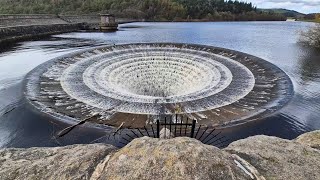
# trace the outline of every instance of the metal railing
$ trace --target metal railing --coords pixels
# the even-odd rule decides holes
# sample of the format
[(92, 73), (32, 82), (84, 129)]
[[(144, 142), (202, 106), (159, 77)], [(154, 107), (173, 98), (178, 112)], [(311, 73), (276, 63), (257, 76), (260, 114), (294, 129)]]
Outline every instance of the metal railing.
[(207, 126), (201, 125), (197, 125), (197, 120), (191, 120), (188, 118), (183, 119), (183, 115), (179, 116), (177, 114), (175, 120), (169, 119), (165, 117), (164, 120), (157, 120), (155, 125), (149, 125), (148, 127), (144, 126), (143, 128), (128, 129), (125, 131), (119, 132), (120, 138), (118, 138), (120, 144), (125, 145), (129, 143), (134, 139), (142, 137), (147, 136), (155, 138), (168, 139), (176, 137), (188, 137), (196, 139), (200, 141), (205, 144), (212, 145), (218, 147), (223, 147), (227, 144), (229, 140), (222, 134), (222, 130), (218, 130), (214, 128)]

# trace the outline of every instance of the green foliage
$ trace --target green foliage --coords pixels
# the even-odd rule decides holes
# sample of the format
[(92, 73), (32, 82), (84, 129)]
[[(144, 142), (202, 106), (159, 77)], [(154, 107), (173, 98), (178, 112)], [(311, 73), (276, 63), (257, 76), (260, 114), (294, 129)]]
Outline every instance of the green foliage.
[(218, 0), (174, 0), (177, 2), (183, 5), (187, 10), (188, 15), (192, 18), (196, 19), (200, 19), (204, 18), (209, 14), (220, 12), (229, 12), (232, 14), (239, 14), (248, 12), (252, 11), (256, 11), (256, 6), (255, 8), (251, 3), (235, 1), (228, 0), (230, 1)]
[(114, 14), (118, 17), (143, 18), (149, 20), (171, 20), (179, 21), (188, 20), (203, 20), (214, 21), (231, 20), (229, 21), (238, 20), (284, 20), (279, 15), (257, 12), (256, 8), (250, 3), (236, 1), (212, 0), (71, 0), (0, 0), (0, 14), (85, 14), (110, 13)]

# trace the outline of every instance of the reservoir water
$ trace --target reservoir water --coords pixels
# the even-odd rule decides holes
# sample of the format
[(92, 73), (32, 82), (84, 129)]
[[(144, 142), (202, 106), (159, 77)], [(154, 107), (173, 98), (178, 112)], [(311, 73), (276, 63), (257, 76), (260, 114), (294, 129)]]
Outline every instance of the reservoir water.
[(298, 42), (299, 32), (315, 24), (303, 22), (219, 22), (198, 23), (133, 23), (120, 25), (119, 31), (111, 33), (89, 32), (77, 32), (55, 35), (44, 39), (13, 44), (0, 51), (0, 147), (22, 147), (45, 146), (57, 146), (78, 143), (105, 142), (113, 143), (102, 138), (105, 132), (94, 129), (79, 127), (63, 138), (56, 139), (54, 135), (65, 126), (31, 109), (21, 100), (22, 94), (22, 80), (27, 73), (38, 65), (51, 59), (67, 53), (95, 46), (127, 43), (152, 42), (189, 43), (216, 46), (244, 52), (264, 59), (276, 65), (288, 74), (294, 85), (295, 94), (290, 103), (279, 111), (266, 118), (239, 126), (223, 130), (230, 140), (235, 140), (254, 135), (262, 134), (291, 139), (305, 132), (320, 129), (320, 52), (310, 48), (303, 47)]

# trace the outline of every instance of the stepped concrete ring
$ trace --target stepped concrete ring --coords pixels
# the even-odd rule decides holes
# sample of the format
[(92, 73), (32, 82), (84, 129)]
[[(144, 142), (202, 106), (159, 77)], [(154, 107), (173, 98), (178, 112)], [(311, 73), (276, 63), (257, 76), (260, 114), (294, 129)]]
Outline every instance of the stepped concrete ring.
[(262, 59), (243, 53), (231, 50), (209, 46), (184, 44), (157, 43), (147, 44), (127, 44), (99, 47), (66, 55), (47, 62), (39, 66), (29, 73), (25, 79), (25, 97), (31, 105), (40, 111), (62, 121), (77, 122), (89, 117), (92, 125), (107, 126), (116, 126), (123, 123), (125, 127), (142, 127), (149, 124), (153, 124), (160, 116), (173, 116), (177, 114), (183, 114), (196, 121), (200, 124), (211, 126), (223, 126), (234, 125), (267, 116), (276, 111), (288, 103), (293, 94), (293, 87), (290, 78), (278, 67)]

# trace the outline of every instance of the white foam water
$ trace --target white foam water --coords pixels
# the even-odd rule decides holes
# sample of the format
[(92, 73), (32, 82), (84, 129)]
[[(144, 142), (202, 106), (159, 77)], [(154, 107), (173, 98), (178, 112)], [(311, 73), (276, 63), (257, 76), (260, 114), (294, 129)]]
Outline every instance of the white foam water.
[[(39, 66), (27, 76), (26, 85), (26, 96), (32, 99), (32, 104), (34, 104), (44, 112), (58, 116), (79, 116), (84, 117), (97, 113), (106, 121), (120, 113), (142, 115), (177, 114), (176, 113), (188, 114), (198, 120), (216, 116), (226, 122), (231, 122), (250, 117), (263, 113), (274, 107), (280, 107), (292, 94), (291, 82), (285, 73), (275, 66), (259, 58), (235, 51), (206, 46), (175, 44), (130, 44), (124, 45), (100, 47), (63, 56)], [(147, 122), (154, 121), (147, 118)]]

